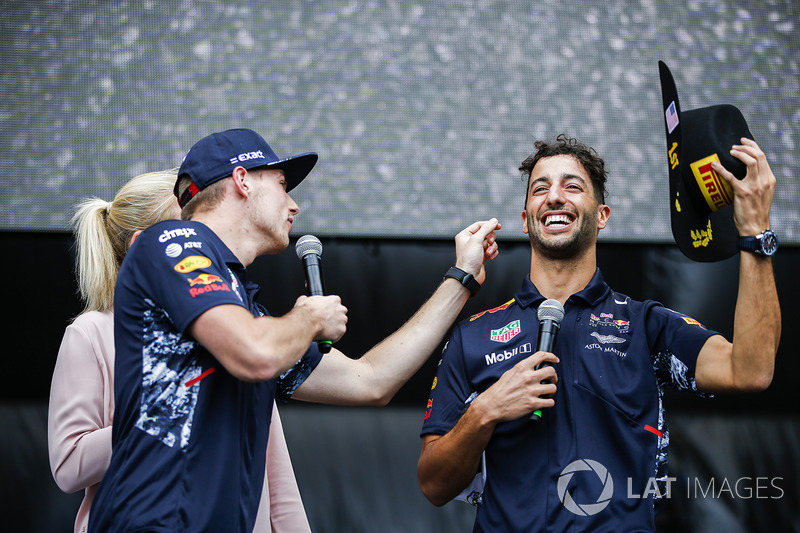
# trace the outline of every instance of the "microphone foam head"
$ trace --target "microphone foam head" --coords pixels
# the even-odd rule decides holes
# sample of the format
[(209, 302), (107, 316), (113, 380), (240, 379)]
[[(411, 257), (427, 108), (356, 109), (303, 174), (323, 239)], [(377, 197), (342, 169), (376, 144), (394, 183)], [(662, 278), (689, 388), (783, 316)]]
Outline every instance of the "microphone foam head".
[(541, 303), (537, 311), (538, 319), (541, 322), (548, 319), (560, 324), (561, 320), (564, 318), (565, 312), (563, 305), (558, 300), (552, 299), (548, 299)]
[(322, 256), (322, 245), (319, 239), (313, 235), (304, 235), (296, 242), (296, 254), (301, 260), (305, 255), (314, 254), (318, 256)]

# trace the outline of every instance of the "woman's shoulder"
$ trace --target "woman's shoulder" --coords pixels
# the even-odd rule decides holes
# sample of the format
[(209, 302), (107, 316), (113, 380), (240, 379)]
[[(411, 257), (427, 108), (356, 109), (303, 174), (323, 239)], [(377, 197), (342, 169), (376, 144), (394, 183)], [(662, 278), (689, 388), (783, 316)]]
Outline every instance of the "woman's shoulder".
[(93, 329), (98, 327), (105, 328), (110, 326), (113, 327), (113, 322), (114, 318), (113, 309), (110, 309), (102, 311), (87, 311), (77, 316), (69, 326), (85, 330), (89, 329)]

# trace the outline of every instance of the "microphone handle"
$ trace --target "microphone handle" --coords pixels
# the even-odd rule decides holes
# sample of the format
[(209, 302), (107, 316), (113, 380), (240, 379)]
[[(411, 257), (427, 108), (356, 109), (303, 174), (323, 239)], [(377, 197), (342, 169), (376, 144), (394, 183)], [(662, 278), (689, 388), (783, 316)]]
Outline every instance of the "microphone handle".
[[(552, 353), (557, 334), (560, 328), (560, 324), (553, 320), (544, 320), (540, 323), (537, 346), (537, 351), (543, 351)], [(536, 409), (529, 417), (530, 420), (537, 421), (541, 419), (542, 415), (541, 409)], [(542, 362), (535, 367), (535, 371), (548, 366), (553, 366), (548, 362)]]
[[(303, 260), (307, 295), (312, 296), (324, 296), (325, 292), (322, 277), (320, 256), (313, 253), (309, 253), (303, 256)], [(328, 340), (320, 340), (316, 342), (321, 353), (325, 354), (330, 352), (332, 345), (332, 341)]]
[(313, 253), (309, 253), (303, 256), (304, 271), (306, 283), (307, 296), (324, 296), (325, 292), (322, 279), (321, 262), (319, 255)]

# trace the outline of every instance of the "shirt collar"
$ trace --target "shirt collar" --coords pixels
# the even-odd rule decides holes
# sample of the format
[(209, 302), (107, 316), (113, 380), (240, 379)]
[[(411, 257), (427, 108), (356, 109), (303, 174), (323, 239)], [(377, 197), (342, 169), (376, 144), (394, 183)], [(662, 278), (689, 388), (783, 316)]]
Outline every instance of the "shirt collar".
[[(589, 283), (580, 291), (570, 296), (567, 300), (575, 302), (580, 301), (589, 306), (594, 306), (607, 296), (611, 289), (605, 282), (599, 268), (597, 268), (594, 275)], [(533, 306), (538, 307), (539, 304), (546, 299), (539, 291), (530, 280), (530, 276), (526, 275), (523, 280), (522, 286), (515, 295), (515, 299), (522, 308)]]

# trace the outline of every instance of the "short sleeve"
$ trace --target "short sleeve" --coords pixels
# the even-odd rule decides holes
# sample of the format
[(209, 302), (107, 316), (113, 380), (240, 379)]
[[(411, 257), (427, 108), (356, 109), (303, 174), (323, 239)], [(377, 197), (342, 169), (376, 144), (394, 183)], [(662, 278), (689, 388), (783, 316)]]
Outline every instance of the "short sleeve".
[(647, 317), (648, 338), (655, 339), (651, 347), (653, 366), (659, 385), (682, 391), (698, 392), (695, 380), (695, 373), (697, 358), (705, 342), (712, 336), (719, 333), (708, 329), (695, 319), (664, 307), (657, 306), (651, 309)]
[(461, 330), (457, 327), (446, 344), (434, 378), (426, 408), (424, 421), (421, 432), (421, 436), (428, 434), (445, 434), (457, 423), (476, 394), (472, 389), (465, 369)]
[[(182, 332), (202, 313), (218, 305), (231, 304), (246, 307), (239, 293), (231, 288), (236, 283), (231, 272), (217, 248), (216, 239), (198, 226), (176, 227), (168, 226), (163, 232), (149, 231), (146, 239), (140, 238), (134, 245), (140, 244), (138, 249), (132, 248), (127, 257), (135, 260), (132, 271), (147, 272), (146, 276), (135, 275), (145, 285), (143, 294), (151, 294), (165, 310), (178, 330)], [(173, 236), (168, 239), (164, 236)]]
[(288, 400), (294, 392), (307, 378), (320, 362), (322, 358), (322, 353), (320, 352), (316, 343), (312, 343), (309, 348), (300, 360), (291, 368), (279, 377), (278, 381), (276, 394), (279, 399), (284, 400)]

